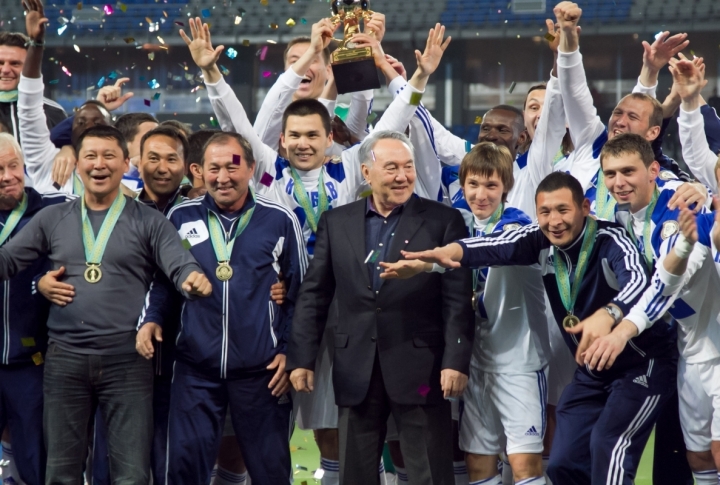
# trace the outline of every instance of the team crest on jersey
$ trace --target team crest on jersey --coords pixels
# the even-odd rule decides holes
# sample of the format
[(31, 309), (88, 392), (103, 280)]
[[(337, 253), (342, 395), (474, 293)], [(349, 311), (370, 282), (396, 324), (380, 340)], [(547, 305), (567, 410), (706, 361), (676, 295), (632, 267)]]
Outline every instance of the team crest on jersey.
[(664, 222), (662, 227), (661, 234), (661, 238), (664, 240), (678, 233), (679, 231), (679, 225), (677, 221), (672, 220)]
[(659, 178), (662, 180), (666, 181), (671, 180), (678, 180), (677, 176), (672, 172), (667, 170), (661, 170), (659, 174)]
[(503, 227), (503, 231), (505, 232), (519, 229), (521, 226), (520, 224), (516, 223), (508, 223), (510, 224), (505, 224)]

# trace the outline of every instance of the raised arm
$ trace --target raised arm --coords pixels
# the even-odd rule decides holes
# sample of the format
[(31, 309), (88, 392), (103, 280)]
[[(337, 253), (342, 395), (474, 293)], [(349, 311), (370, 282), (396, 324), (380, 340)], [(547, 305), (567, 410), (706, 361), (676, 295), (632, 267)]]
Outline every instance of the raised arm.
[(668, 64), (670, 59), (689, 45), (686, 32), (670, 36), (670, 32), (666, 31), (657, 35), (655, 41), (651, 44), (646, 41), (641, 42), (644, 50), (643, 54), (641, 71), (638, 81), (638, 90), (633, 92), (642, 92), (656, 98), (656, 93), (658, 74), (663, 67)]

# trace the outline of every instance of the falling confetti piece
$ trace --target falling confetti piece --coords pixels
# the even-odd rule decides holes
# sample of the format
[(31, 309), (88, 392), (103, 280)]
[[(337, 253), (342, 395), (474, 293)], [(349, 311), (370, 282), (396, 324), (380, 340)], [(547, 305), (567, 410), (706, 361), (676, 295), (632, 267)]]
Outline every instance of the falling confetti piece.
[(80, 47), (76, 44), (73, 45), (73, 46), (75, 50), (75, 51), (79, 53), (80, 51)]
[(105, 15), (112, 15), (114, 12), (114, 10), (112, 6), (108, 4), (103, 7), (103, 12), (104, 10)]
[(232, 159), (232, 163), (235, 165), (240, 165), (241, 161), (241, 156), (236, 154), (233, 154)]
[(242, 45), (248, 47), (246, 46), (250, 46), (250, 40), (248, 39), (243, 39), (242, 44)]
[(62, 70), (66, 75), (70, 77), (72, 76), (71, 72), (66, 68), (68, 67), (62, 66)]
[(83, 6), (84, 5), (80, 2), (78, 2), (76, 6), (77, 11), (78, 10), (82, 10)]
[(272, 74), (272, 72), (268, 71), (266, 71), (262, 73), (263, 77), (266, 78), (270, 77)]
[(210, 122), (211, 126), (216, 127), (220, 126), (216, 119), (214, 117), (210, 117)]
[(291, 18), (290, 18), (286, 21), (286, 25), (290, 26), (291, 27), (295, 26), (296, 24), (295, 20)]
[(202, 9), (201, 12), (202, 17), (205, 18), (209, 18), (211, 15), (211, 13), (209, 9)]
[(269, 187), (271, 186), (274, 179), (271, 175), (266, 172), (265, 172), (261, 178), (260, 182), (261, 184), (267, 186), (265, 187)]
[(299, 449), (296, 446), (292, 445), (290, 446), (290, 450), (291, 452), (295, 452)]
[(246, 13), (246, 12), (243, 8), (239, 8), (237, 9), (240, 16), (243, 17)]
[(54, 79), (49, 81), (49, 84), (57, 84), (59, 83), (59, 79)]
[(418, 389), (418, 393), (422, 396), (424, 397), (427, 396), (431, 389), (430, 388), (427, 384), (421, 384), (419, 388)]
[(131, 37), (128, 37), (123, 39), (125, 43), (129, 44), (135, 42), (135, 38)]
[(166, 11), (164, 11), (162, 12), (164, 17), (167, 18), (168, 18), (168, 15)]
[(179, 26), (184, 26), (185, 24), (183, 22), (175, 21), (174, 23)]
[(296, 464), (295, 468), (301, 470), (307, 471), (307, 467), (305, 467), (299, 464)]
[(151, 100), (147, 99), (144, 99), (144, 104), (147, 106), (151, 106)]
[(225, 76), (229, 75), (230, 73), (229, 69), (222, 65), (218, 66), (220, 67), (221, 73)]
[(154, 100), (158, 100), (160, 98), (161, 94), (161, 92), (160, 94), (159, 92), (154, 94), (152, 99)]
[(320, 480), (323, 478), (324, 474), (324, 469), (320, 468), (316, 470), (313, 476), (316, 480)]
[(153, 61), (155, 56), (155, 54), (153, 53), (148, 53), (148, 59), (151, 61)]
[(305, 18), (301, 18), (301, 24), (307, 24), (307, 20)]
[(58, 17), (58, 22), (62, 25), (64, 25), (68, 23), (70, 21), (65, 17), (62, 16)]
[(516, 86), (516, 82), (513, 81), (511, 84), (510, 88), (509, 89), (509, 93), (513, 93), (514, 90)]
[(67, 24), (62, 26), (57, 29), (58, 36), (62, 35), (65, 31), (67, 28)]
[(481, 124), (482, 122), (482, 117), (480, 116), (476, 116), (474, 123), (475, 124)]
[(166, 44), (165, 43), (164, 39), (160, 36), (157, 36), (158, 41), (162, 44)]
[(660, 32), (656, 33), (654, 37), (656, 41), (662, 37), (663, 33), (661, 30)]
[(160, 84), (159, 83), (156, 79), (152, 79), (152, 80), (148, 82), (148, 86), (152, 89), (158, 89), (160, 88)]
[(270, 23), (272, 24), (269, 24), (269, 28), (273, 29), (274, 30), (278, 29), (279, 28), (278, 24), (274, 23)]
[(261, 5), (266, 6), (268, 6), (268, 0), (260, 0)]
[(378, 117), (377, 113), (376, 113), (372, 112), (374, 113), (370, 113), (366, 119), (366, 121), (368, 124), (372, 124), (374, 120)]
[(295, 0), (288, 0), (288, 3), (293, 4), (295, 4)]
[(153, 23), (152, 19), (148, 18), (150, 17), (145, 17), (145, 20), (148, 24), (152, 25)]
[(234, 59), (237, 57), (238, 53), (234, 48), (231, 47), (227, 49), (226, 54), (230, 59)]
[(548, 32), (549, 33), (546, 33), (544, 37), (548, 42), (552, 42), (554, 41), (556, 37), (552, 34)]
[(264, 61), (266, 58), (268, 50), (268, 46), (262, 46), (264, 47), (260, 50), (259, 57), (261, 61)]
[(234, 23), (235, 25), (239, 25), (241, 23), (242, 19), (242, 17), (240, 16), (236, 16), (235, 19)]
[(105, 81), (106, 78), (103, 76), (98, 80), (97, 84), (96, 84), (98, 88), (100, 88), (104, 85)]
[(127, 11), (127, 5), (123, 3), (119, 3), (118, 5), (121, 11), (124, 13)]
[(269, 40), (268, 38), (267, 43), (275, 45), (276, 43), (277, 45), (277, 41), (270, 39)]

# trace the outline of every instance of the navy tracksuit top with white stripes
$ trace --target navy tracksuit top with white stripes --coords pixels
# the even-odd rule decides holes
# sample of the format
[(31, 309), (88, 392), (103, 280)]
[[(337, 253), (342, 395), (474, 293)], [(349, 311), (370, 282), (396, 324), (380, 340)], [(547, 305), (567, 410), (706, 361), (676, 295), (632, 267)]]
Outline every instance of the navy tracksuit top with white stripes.
[[(650, 280), (643, 259), (624, 228), (616, 223), (598, 220), (598, 229), (595, 242), (574, 308), (574, 314), (582, 320), (591, 316), (594, 312), (610, 303), (617, 305), (626, 316), (642, 295)], [(571, 352), (575, 355), (581, 335), (572, 335), (562, 330), (562, 322), (567, 313), (560, 296), (554, 272), (553, 257), (564, 257), (573, 281), (585, 228), (573, 243), (562, 249), (553, 246), (536, 223), (515, 230), (459, 241), (464, 251), (462, 265), (468, 267), (540, 264), (543, 269), (543, 280), (556, 321)], [(630, 368), (646, 363), (649, 358), (670, 356), (673, 343), (669, 326), (656, 324), (635, 338), (631, 339), (610, 370), (590, 371), (585, 367), (584, 372), (593, 377), (607, 378), (615, 376)]]
[[(307, 253), (298, 220), (292, 212), (273, 201), (258, 195), (254, 203), (250, 197), (235, 219), (227, 226), (223, 225), (226, 235), (233, 236), (241, 216), (254, 205), (255, 209), (247, 227), (235, 240), (230, 259), (233, 275), (231, 279), (223, 282), (216, 277), (217, 260), (210, 237), (208, 223), (209, 212), (223, 216), (212, 197), (206, 195), (177, 205), (169, 212), (168, 217), (212, 284), (212, 293), (209, 297), (186, 300), (183, 306), (177, 343), (176, 358), (199, 369), (213, 377), (227, 378), (242, 372), (262, 370), (280, 353), (285, 353), (295, 302), (303, 275), (307, 268)], [(147, 299), (142, 322), (156, 321), (153, 316), (162, 314), (164, 304), (168, 301), (167, 286), (153, 283)], [(270, 287), (278, 281), (278, 273), (282, 273), (287, 289), (287, 296), (283, 305), (279, 306), (270, 299)]]
[[(22, 364), (36, 365), (32, 356), (39, 352), (44, 354), (48, 339), (46, 326), (50, 303), (36, 289), (36, 283), (39, 278), (52, 268), (48, 258), (43, 256), (10, 279), (2, 282), (3, 299), (0, 304), (2, 329), (0, 333), (1, 356), (0, 365)], [(32, 188), (26, 187), (25, 192), (28, 198), (28, 206), (23, 216), (6, 241), (11, 239), (43, 208), (71, 200), (72, 196), (61, 193), (40, 194)], [(4, 226), (11, 211), (0, 211), (0, 223)]]

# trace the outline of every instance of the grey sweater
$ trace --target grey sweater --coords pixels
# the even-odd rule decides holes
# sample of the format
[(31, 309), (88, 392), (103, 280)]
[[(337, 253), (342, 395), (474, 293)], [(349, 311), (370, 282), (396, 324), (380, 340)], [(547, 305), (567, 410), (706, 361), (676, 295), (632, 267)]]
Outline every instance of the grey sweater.
[[(135, 353), (135, 336), (139, 317), (154, 274), (158, 269), (165, 273), (183, 295), (188, 296), (180, 287), (192, 271), (203, 272), (191, 253), (184, 249), (175, 228), (161, 213), (126, 196), (126, 205), (110, 237), (101, 263), (102, 279), (94, 285), (85, 281), (86, 258), (82, 238), (81, 199), (45, 208), (37, 213), (23, 229), (0, 249), (0, 279), (8, 279), (43, 255), (48, 255), (54, 269), (65, 266), (65, 273), (60, 281), (73, 285), (76, 291), (72, 302), (64, 307), (52, 305), (48, 321), (49, 341), (76, 353), (104, 355)], [(104, 218), (102, 212), (90, 213), (91, 223), (96, 234)]]

